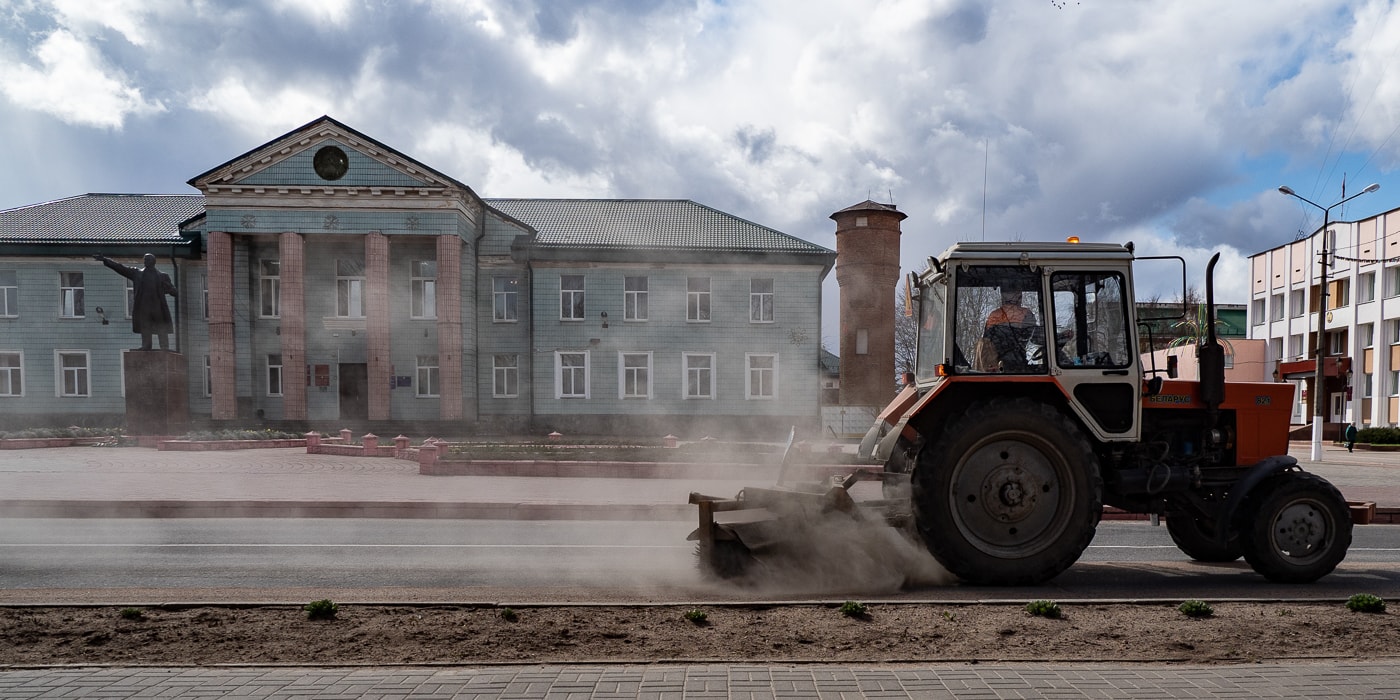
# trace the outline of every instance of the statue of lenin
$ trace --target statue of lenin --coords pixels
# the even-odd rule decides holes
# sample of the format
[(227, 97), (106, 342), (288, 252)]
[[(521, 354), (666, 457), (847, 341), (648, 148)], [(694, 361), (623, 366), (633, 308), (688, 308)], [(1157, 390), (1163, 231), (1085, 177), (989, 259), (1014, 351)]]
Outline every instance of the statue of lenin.
[(98, 254), (92, 257), (133, 282), (134, 296), (131, 313), (132, 331), (142, 336), (141, 350), (152, 350), (152, 334), (158, 335), (160, 350), (168, 350), (168, 334), (173, 331), (172, 317), (164, 295), (177, 296), (177, 292), (168, 275), (155, 268), (156, 257), (150, 253), (144, 256), (144, 270), (123, 265)]

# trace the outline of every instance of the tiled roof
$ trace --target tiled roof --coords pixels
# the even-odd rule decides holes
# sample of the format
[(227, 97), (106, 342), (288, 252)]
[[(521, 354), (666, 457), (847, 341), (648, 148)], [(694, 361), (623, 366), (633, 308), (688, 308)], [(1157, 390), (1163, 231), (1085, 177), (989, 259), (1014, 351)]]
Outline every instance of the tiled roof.
[(743, 251), (830, 255), (832, 251), (798, 238), (687, 200), (531, 199), (485, 199), (488, 205), (537, 230), (535, 246), (547, 248), (673, 249), (723, 251)]
[(88, 194), (0, 211), (0, 242), (11, 243), (163, 243), (180, 242), (179, 224), (203, 212), (204, 200), (202, 195), (164, 195)]

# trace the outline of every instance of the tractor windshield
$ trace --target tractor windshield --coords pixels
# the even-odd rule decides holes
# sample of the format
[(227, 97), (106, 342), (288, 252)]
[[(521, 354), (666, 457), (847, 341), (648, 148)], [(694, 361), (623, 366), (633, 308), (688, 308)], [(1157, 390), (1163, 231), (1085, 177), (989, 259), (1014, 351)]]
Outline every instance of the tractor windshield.
[(916, 380), (922, 383), (932, 381), (937, 378), (936, 366), (947, 361), (945, 350), (945, 323), (947, 300), (946, 276), (920, 288), (920, 295), (918, 299), (918, 311), (919, 319), (917, 335)]
[(1041, 276), (1039, 271), (1020, 266), (969, 266), (956, 269), (954, 344), (954, 363), (958, 372), (986, 373), (1042, 374), (1047, 371), (1045, 352), (1044, 312), (1041, 296)]

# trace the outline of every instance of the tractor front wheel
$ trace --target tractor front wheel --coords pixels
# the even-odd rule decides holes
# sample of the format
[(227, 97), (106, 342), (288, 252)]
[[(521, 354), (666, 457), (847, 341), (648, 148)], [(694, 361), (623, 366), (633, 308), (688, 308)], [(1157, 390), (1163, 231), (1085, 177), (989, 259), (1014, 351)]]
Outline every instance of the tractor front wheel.
[(1244, 557), (1255, 571), (1272, 581), (1283, 583), (1309, 583), (1331, 572), (1342, 561), (1351, 542), (1353, 525), (1346, 501), (1332, 484), (1321, 477), (1303, 472), (1285, 472), (1259, 485), (1257, 495), (1252, 495), (1243, 515), (1247, 520), (1241, 531), (1240, 539)]
[(1102, 510), (1102, 486), (1097, 458), (1076, 424), (1056, 408), (1027, 399), (997, 399), (975, 404), (950, 422), (921, 450), (912, 479), (912, 500), (917, 530), (930, 552), (948, 570), (969, 583), (988, 585), (1036, 585), (1052, 578), (1073, 564), (1092, 540)]
[(1227, 542), (1222, 544), (1216, 538), (1215, 525), (1182, 511), (1175, 511), (1167, 515), (1166, 526), (1171, 539), (1182, 552), (1196, 561), (1212, 563), (1232, 562), (1240, 558), (1242, 553), (1238, 539), (1233, 537)]

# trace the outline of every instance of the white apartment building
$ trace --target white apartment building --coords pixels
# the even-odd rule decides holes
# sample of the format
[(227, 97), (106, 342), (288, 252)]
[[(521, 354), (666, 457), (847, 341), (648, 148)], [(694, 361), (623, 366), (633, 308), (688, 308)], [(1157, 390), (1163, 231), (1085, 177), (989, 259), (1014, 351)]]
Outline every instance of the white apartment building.
[[(1328, 223), (1327, 300), (1324, 310), (1320, 286), (1323, 231), (1250, 257), (1252, 281), (1249, 313), (1249, 338), (1267, 340), (1267, 374), (1277, 381), (1288, 381), (1296, 386), (1293, 423), (1312, 423), (1313, 401), (1319, 394), (1324, 402), (1324, 437), (1335, 438), (1345, 424), (1354, 423), (1360, 427), (1396, 425), (1400, 420), (1400, 209), (1394, 209), (1360, 221)], [(1323, 346), (1325, 381), (1321, 391), (1314, 391), (1318, 321), (1320, 313), (1325, 320)]]

